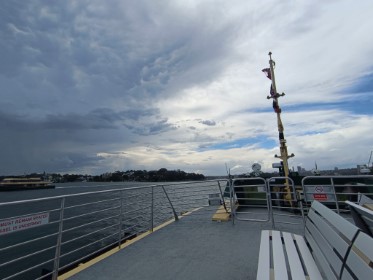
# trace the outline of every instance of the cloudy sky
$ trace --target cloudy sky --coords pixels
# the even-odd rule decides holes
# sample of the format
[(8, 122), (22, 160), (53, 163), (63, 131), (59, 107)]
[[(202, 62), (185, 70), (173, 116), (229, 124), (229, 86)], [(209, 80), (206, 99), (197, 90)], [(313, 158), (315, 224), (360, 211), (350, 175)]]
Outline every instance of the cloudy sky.
[(295, 153), (288, 165), (312, 169), (316, 161), (320, 169), (345, 168), (367, 163), (373, 144), (373, 38), (371, 34), (373, 27), (373, 0), (348, 1), (273, 1), (221, 0), (139, 1), (121, 0), (38, 1), (11, 0), (0, 3), (0, 175), (46, 172), (97, 174), (118, 170), (139, 169), (154, 170), (162, 167), (212, 175), (225, 175), (225, 163), (234, 173), (248, 172), (255, 161), (269, 172), (279, 150), (277, 124), (271, 101), (266, 99), (271, 83), (260, 70), (269, 66), (268, 52), (272, 50), (275, 67), (277, 90), (287, 95), (279, 99), (289, 153)]

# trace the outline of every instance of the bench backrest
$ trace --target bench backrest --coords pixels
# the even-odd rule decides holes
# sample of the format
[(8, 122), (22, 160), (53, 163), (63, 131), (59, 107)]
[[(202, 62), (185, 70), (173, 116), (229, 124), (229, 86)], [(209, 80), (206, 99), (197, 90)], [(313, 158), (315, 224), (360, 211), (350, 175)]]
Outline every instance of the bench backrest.
[(306, 222), (305, 237), (310, 246), (313, 255), (319, 268), (326, 279), (339, 279), (340, 276), (344, 267), (344, 261), (350, 251), (352, 243), (357, 236), (359, 229), (354, 225), (319, 202), (314, 200), (308, 214)]
[(350, 279), (373, 279), (373, 239), (365, 233), (360, 231), (357, 237), (352, 245), (351, 249), (346, 259), (345, 267), (342, 272), (341, 279), (345, 280)]
[(372, 237), (373, 237), (373, 211), (369, 209), (346, 200), (346, 204), (348, 204), (351, 211), (352, 216), (356, 226), (357, 226), (364, 232)]

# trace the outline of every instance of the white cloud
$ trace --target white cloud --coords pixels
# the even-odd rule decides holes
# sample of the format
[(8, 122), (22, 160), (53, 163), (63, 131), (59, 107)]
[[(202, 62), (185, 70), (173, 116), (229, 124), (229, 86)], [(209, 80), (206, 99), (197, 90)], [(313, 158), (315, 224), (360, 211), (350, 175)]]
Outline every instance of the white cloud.
[[(0, 157), (4, 162), (1, 174), (35, 171), (49, 171), (97, 173), (126, 169), (158, 169), (162, 167), (211, 174), (225, 174), (225, 162), (236, 171), (247, 172), (253, 162), (259, 162), (264, 170), (271, 169), (274, 154), (278, 152), (278, 135), (275, 115), (272, 110), (272, 101), (265, 98), (269, 93), (270, 82), (260, 70), (268, 66), (268, 51), (272, 51), (276, 66), (277, 91), (287, 93), (280, 100), (289, 152), (297, 155), (289, 164), (311, 168), (317, 160), (319, 167), (353, 166), (364, 161), (372, 148), (372, 136), (369, 129), (373, 114), (360, 109), (359, 99), (366, 99), (365, 106), (370, 102), (372, 94), (372, 66), (369, 58), (373, 53), (373, 40), (370, 34), (373, 21), (370, 15), (373, 3), (368, 0), (353, 4), (349, 1), (281, 1), (254, 2), (250, 1), (136, 1), (111, 1), (107, 2), (97, 1), (63, 1), (48, 5), (37, 2), (5, 5), (0, 12), (0, 52), (0, 82), (2, 86), (2, 97), (0, 101), (0, 128), (7, 137), (0, 138)], [(230, 143), (232, 148), (217, 149)], [(358, 93), (352, 90), (360, 85)], [(247, 146), (241, 142), (248, 139)], [(20, 160), (12, 161), (13, 156)]]

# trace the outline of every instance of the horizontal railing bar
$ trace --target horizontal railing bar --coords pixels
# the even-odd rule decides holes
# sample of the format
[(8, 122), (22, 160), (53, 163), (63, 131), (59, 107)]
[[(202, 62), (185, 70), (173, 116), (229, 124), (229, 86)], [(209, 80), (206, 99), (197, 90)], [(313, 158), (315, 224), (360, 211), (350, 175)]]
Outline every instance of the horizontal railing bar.
[(110, 225), (106, 227), (98, 229), (99, 230), (93, 231), (88, 233), (77, 237), (61, 243), (61, 245), (65, 245), (71, 243), (75, 241), (86, 237), (91, 235), (105, 230), (112, 227), (116, 227), (118, 226), (117, 222), (116, 224)]
[[(60, 255), (60, 258), (62, 258), (72, 254), (73, 253), (75, 253), (83, 249), (100, 242), (113, 236), (119, 234), (116, 232), (112, 234), (111, 234), (100, 239), (94, 241), (83, 246), (79, 247), (76, 249)], [(117, 242), (118, 241), (114, 242), (117, 243)]]
[[(142, 202), (146, 202), (146, 200), (131, 200), (126, 203), (122, 205), (124, 206), (122, 207), (130, 207), (135, 206), (142, 203)], [(150, 199), (151, 197), (149, 194), (148, 198)]]
[[(39, 212), (27, 213), (27, 216), (31, 216), (45, 214), (46, 212), (50, 213), (51, 212), (56, 212), (61, 211), (61, 208), (54, 208), (56, 209), (52, 209)], [(5, 218), (0, 219), (0, 223), (2, 221), (8, 220), (11, 220), (21, 218), (25, 216), (26, 215), (16, 215), (18, 216), (13, 216)], [(2, 206), (0, 202), (0, 207)]]
[(75, 238), (62, 243), (61, 245), (65, 245), (70, 243), (76, 241), (85, 237), (87, 237), (95, 233), (103, 232), (103, 231), (113, 227), (117, 227), (119, 225), (117, 224), (113, 224), (95, 231), (91, 232)]
[(118, 241), (116, 241), (114, 242), (109, 244), (101, 248), (86, 255), (63, 266), (58, 269), (61, 270), (62, 270), (66, 268), (71, 266), (71, 265), (76, 263), (98, 253), (99, 252), (104, 250), (118, 243)]
[[(91, 222), (83, 224), (82, 224), (78, 226), (63, 230), (62, 233), (70, 232), (77, 229), (85, 227), (89, 225), (93, 225), (93, 224), (97, 223), (110, 219), (111, 217), (107, 217), (97, 220), (95, 220)], [(119, 215), (119, 214), (115, 216), (112, 217), (114, 217), (118, 217)]]
[(48, 235), (37, 238), (30, 240), (19, 243), (6, 247), (0, 248), (0, 252), (5, 251), (9, 249), (13, 249), (14, 248), (25, 245), (35, 242), (35, 241), (39, 241), (50, 237), (58, 235), (57, 231), (56, 233), (55, 233)]
[(120, 208), (120, 206), (113, 206), (115, 207), (111, 207), (94, 211), (87, 213), (83, 214), (70, 217), (64, 218), (63, 221), (66, 222), (64, 221), (69, 221), (73, 220), (77, 218), (80, 218), (88, 216), (94, 214), (105, 212), (109, 210), (112, 210)]
[[(2, 280), (8, 280), (13, 278), (24, 273), (41, 266), (53, 261), (54, 261), (54, 259), (50, 259), (50, 260), (45, 261), (41, 263), (26, 269), (18, 272), (9, 276), (5, 278), (2, 278)], [(44, 276), (42, 278), (46, 276), (44, 274)]]
[(0, 264), (0, 267), (7, 266), (9, 264), (22, 260), (27, 258), (49, 250), (56, 248), (56, 246), (53, 246), (46, 248), (23, 256), (12, 260), (4, 263)]
[(138, 212), (138, 211), (147, 209), (151, 208), (151, 205), (147, 206), (141, 208), (137, 208), (137, 209), (125, 212), (122, 213), (122, 215), (130, 214)]
[(98, 204), (106, 202), (115, 201), (120, 200), (120, 198), (112, 198), (114, 199), (109, 199), (96, 201), (87, 203), (80, 204), (68, 206), (63, 207), (66, 209), (64, 210), (68, 209), (72, 209), (85, 206), (89, 206)]
[(137, 215), (139, 216), (132, 217), (125, 220), (123, 220), (124, 225), (126, 222), (127, 222), (138, 219), (144, 217), (141, 215)]
[(15, 201), (7, 202), (2, 202), (0, 203), (0, 207), (4, 206), (15, 205), (26, 203), (52, 200), (56, 200), (58, 199), (74, 197), (85, 196), (93, 194), (97, 195), (98, 194), (111, 193), (121, 191), (126, 191), (140, 189), (149, 188), (152, 186), (143, 186), (139, 187), (133, 187), (125, 189), (114, 189), (98, 191), (86, 192), (75, 194), (64, 195), (51, 197), (47, 197), (34, 199), (26, 200)]

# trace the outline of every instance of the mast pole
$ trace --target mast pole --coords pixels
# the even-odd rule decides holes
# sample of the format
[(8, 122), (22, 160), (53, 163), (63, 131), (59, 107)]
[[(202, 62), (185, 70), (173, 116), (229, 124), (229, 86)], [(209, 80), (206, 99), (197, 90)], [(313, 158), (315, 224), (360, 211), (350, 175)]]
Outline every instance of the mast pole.
[(284, 129), (281, 118), (281, 109), (279, 105), (278, 98), (285, 95), (284, 93), (281, 94), (277, 93), (275, 78), (274, 69), (275, 64), (271, 57), (272, 53), (270, 51), (269, 54), (270, 59), (269, 62), (270, 66), (271, 82), (272, 80), (271, 96), (268, 96), (267, 99), (273, 98), (273, 107), (276, 113), (277, 117), (277, 122), (279, 135), (280, 149), (280, 156), (275, 155), (276, 158), (280, 158), (283, 163), (283, 167), (285, 178), (286, 176), (285, 183), (285, 195), (284, 199), (290, 202), (291, 200), (291, 190), (289, 184), (288, 178), (289, 176), (289, 172), (288, 159), (295, 156), (294, 154), (288, 155), (286, 140), (284, 134)]

